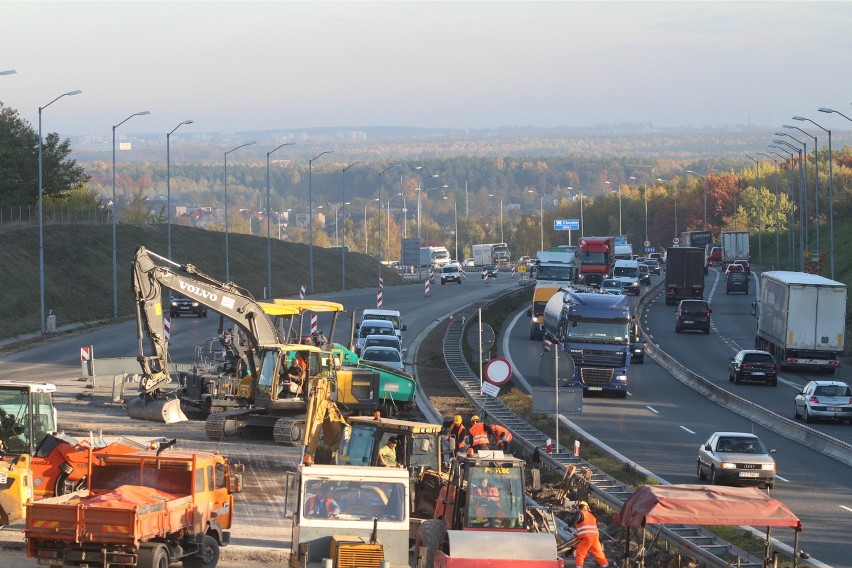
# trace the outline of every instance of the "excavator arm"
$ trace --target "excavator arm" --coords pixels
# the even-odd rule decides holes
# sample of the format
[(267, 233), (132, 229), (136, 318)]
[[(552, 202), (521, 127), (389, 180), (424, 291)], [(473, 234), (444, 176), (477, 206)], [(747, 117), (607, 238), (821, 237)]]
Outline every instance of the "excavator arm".
[(307, 410), (304, 443), (305, 447), (304, 456), (304, 463), (309, 464), (314, 463), (321, 441), (324, 446), (323, 450), (332, 455), (336, 453), (343, 439), (343, 434), (348, 425), (340, 409), (334, 401), (334, 394), (335, 384), (331, 379), (321, 375), (311, 379), (310, 391)]
[[(134, 414), (131, 405), (138, 410), (155, 400), (162, 401), (165, 395), (162, 390), (171, 381), (168, 369), (168, 353), (163, 321), (162, 302), (162, 288), (167, 289), (196, 301), (213, 311), (233, 321), (245, 335), (250, 346), (268, 345), (280, 343), (278, 331), (261, 304), (255, 301), (250, 292), (232, 283), (223, 283), (202, 272), (190, 264), (181, 265), (147, 250), (143, 245), (136, 249), (131, 266), (131, 286), (136, 309), (139, 350), (138, 357), (142, 370), (139, 401), (128, 405), (128, 412), (135, 417), (156, 420), (160, 419), (159, 413), (143, 410)], [(144, 339), (148, 335), (150, 354), (145, 354)], [(165, 422), (179, 421), (163, 416)]]

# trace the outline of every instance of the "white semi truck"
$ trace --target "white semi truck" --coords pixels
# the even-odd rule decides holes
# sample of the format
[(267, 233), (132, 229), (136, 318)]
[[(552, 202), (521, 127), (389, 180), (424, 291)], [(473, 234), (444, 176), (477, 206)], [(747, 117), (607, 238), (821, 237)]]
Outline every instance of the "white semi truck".
[(722, 265), (725, 267), (737, 260), (742, 259), (748, 260), (750, 257), (750, 244), (749, 233), (745, 231), (726, 231), (721, 233), (721, 239)]
[(755, 347), (772, 353), (780, 367), (796, 367), (815, 370), (822, 369), (832, 373), (840, 366), (840, 360), (844, 353), (844, 341), (847, 289), (845, 284), (817, 275), (799, 272), (781, 271), (762, 272), (758, 299), (755, 303), (753, 312), (758, 318)]
[(474, 244), (472, 247), (472, 255), (475, 266), (483, 266), (491, 264), (502, 266), (508, 266), (510, 259), (508, 247), (506, 243), (486, 243), (484, 244)]

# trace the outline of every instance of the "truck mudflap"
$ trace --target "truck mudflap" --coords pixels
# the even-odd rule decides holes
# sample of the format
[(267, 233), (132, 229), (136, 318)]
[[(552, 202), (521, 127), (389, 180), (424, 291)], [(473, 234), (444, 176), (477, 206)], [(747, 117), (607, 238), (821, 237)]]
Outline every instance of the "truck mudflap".
[(187, 417), (183, 412), (181, 408), (179, 399), (171, 399), (157, 398), (143, 394), (127, 401), (127, 413), (132, 418), (156, 422), (161, 422), (169, 424), (188, 421)]
[(509, 532), (502, 530), (494, 531), (456, 530), (447, 532), (449, 547), (449, 556), (439, 552), (435, 558), (435, 566), (482, 566), (487, 564), (490, 568), (524, 568), (539, 567), (562, 568), (564, 561), (557, 556), (557, 544), (554, 535), (547, 533)]

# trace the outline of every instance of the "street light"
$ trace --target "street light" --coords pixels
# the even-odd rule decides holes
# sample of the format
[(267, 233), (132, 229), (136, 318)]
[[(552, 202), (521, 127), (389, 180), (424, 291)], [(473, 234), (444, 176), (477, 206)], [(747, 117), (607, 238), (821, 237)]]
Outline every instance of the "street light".
[[(779, 267), (780, 265), (780, 252), (779, 233), (780, 233), (778, 224), (779, 200), (779, 192), (777, 184), (777, 174), (774, 178), (775, 184), (775, 209), (774, 209), (776, 224), (775, 222), (774, 230), (776, 239), (776, 260), (774, 268)], [(757, 154), (768, 158), (775, 164), (776, 170), (779, 170), (778, 163), (770, 153), (758, 152)]]
[(312, 158), (309, 161), (309, 243), (310, 241), (309, 250), (310, 293), (314, 294), (314, 281), (313, 258), (313, 235), (312, 224), (313, 217), (312, 194), (312, 163), (322, 156), (334, 152), (332, 151), (325, 151)]
[(229, 230), (228, 207), (228, 196), (227, 192), (228, 188), (228, 183), (227, 162), (228, 154), (246, 146), (254, 145), (256, 142), (252, 141), (238, 146), (230, 150), (224, 152), (224, 178), (225, 224), (225, 243), (226, 269), (225, 278), (226, 282), (230, 282), (229, 263)]
[[(116, 185), (115, 162), (115, 135), (117, 127), (136, 116), (150, 115), (150, 111), (141, 111), (131, 115), (112, 127), (112, 253), (113, 275), (113, 315), (114, 319), (118, 319), (118, 306), (117, 267), (117, 247), (116, 224), (117, 220), (116, 215)], [(81, 91), (77, 91), (74, 95)]]
[[(381, 217), (379, 218), (378, 247), (378, 282), (381, 282), (382, 272), (382, 253), (381, 228)], [(378, 198), (379, 202), (379, 211), (381, 214), (381, 204), (382, 192), (381, 177), (384, 173), (393, 168), (402, 165), (397, 163), (389, 166), (380, 172), (378, 174), (378, 186), (379, 194)], [(389, 212), (388, 214), (387, 238), (388, 240), (388, 253), (389, 251)]]
[(342, 192), (343, 214), (344, 223), (343, 230), (343, 234), (341, 252), (341, 262), (342, 284), (342, 290), (346, 290), (345, 268), (346, 252), (345, 227), (346, 211), (346, 205), (349, 205), (345, 198), (345, 175), (347, 170), (355, 166), (355, 165), (363, 163), (363, 161), (356, 161), (342, 168)]
[(817, 137), (798, 127), (790, 125), (783, 125), (783, 128), (798, 130), (810, 138), (812, 138), (814, 142), (814, 156), (815, 178), (815, 189), (814, 196), (816, 232), (815, 230), (817, 255), (819, 257), (821, 251), (820, 238), (819, 207), (819, 181), (818, 158), (818, 141)]
[[(503, 201), (502, 197), (499, 198), (500, 208), (500, 236), (501, 234), (500, 241), (501, 243), (505, 243), (504, 237), (503, 226)], [(492, 194), (487, 195), (492, 198), (496, 195)]]
[[(833, 199), (833, 161), (831, 135), (831, 130), (825, 128), (813, 121), (804, 117), (794, 115), (793, 119), (797, 120), (810, 122), (828, 134), (829, 148), (829, 210), (830, 232), (830, 255), (831, 279), (835, 279), (835, 256), (834, 235), (833, 220), (834, 222)], [(848, 120), (852, 121), (848, 116), (838, 111), (826, 107), (822, 107), (817, 110), (826, 113), (836, 113)]]
[[(793, 234), (792, 211), (788, 210), (787, 217), (788, 253), (788, 269), (794, 269), (795, 267), (793, 257)], [(792, 164), (793, 154), (789, 153), (786, 149), (782, 149), (784, 153), (783, 155), (773, 150), (768, 150), (769, 153), (781, 159), (786, 164), (789, 159)], [(792, 204), (792, 185), (790, 181), (789, 170), (786, 181), (787, 188), (788, 200)], [(774, 146), (769, 146), (769, 148), (774, 148)], [(776, 148), (781, 149), (781, 146)]]
[(760, 161), (746, 154), (743, 156), (752, 161), (756, 164), (757, 178), (756, 176), (757, 184), (757, 203), (758, 225), (758, 259), (759, 263), (762, 263), (762, 218), (760, 200), (761, 202), (760, 171)]
[(804, 190), (802, 202), (802, 216), (803, 230), (805, 241), (805, 250), (809, 250), (809, 236), (808, 203), (808, 186), (809, 174), (807, 160), (808, 156), (807, 147), (807, 143), (800, 140), (789, 134), (782, 132), (775, 132), (775, 136), (785, 136), (792, 139), (797, 143), (803, 146), (804, 185)]
[(267, 298), (274, 298), (272, 290), (272, 265), (270, 223), (271, 212), (270, 187), (270, 155), (282, 147), (296, 144), (293, 142), (281, 144), (272, 150), (266, 153), (266, 209), (267, 231), (267, 273), (268, 271), (267, 294)]
[(170, 192), (170, 136), (183, 125), (193, 124), (194, 120), (185, 120), (179, 124), (167, 134), (167, 255), (170, 260), (172, 258), (171, 239), (171, 215)]
[[(38, 213), (39, 217), (39, 263), (40, 285), (40, 331), (43, 336), (45, 333), (45, 300), (44, 277), (43, 210), (43, 156), (42, 121), (42, 111), (62, 97), (80, 94), (82, 90), (74, 90), (62, 94), (38, 109), (39, 121), (38, 164), (38, 187), (39, 191), (38, 195), (39, 209)], [(0, 75), (10, 75), (16, 73), (16, 70), (0, 71)]]
[[(778, 140), (773, 140), (776, 144), (768, 146), (782, 151), (790, 155), (791, 165), (795, 162), (794, 156), (798, 153), (799, 161), (799, 204), (798, 208), (800, 220), (799, 225), (799, 245), (801, 254), (800, 259), (800, 269), (804, 272), (804, 238), (802, 228), (801, 219), (803, 194), (802, 163), (802, 150), (784, 141)], [(791, 262), (795, 267), (795, 261)], [(779, 143), (785, 145), (780, 147)], [(790, 151), (792, 148), (793, 152)]]
[[(457, 204), (457, 200), (454, 195), (453, 203), (454, 207), (454, 252), (457, 263), (459, 259), (458, 250), (458, 227)], [(445, 194), (442, 198), (445, 200), (449, 198)]]
[(528, 192), (540, 196), (540, 232), (541, 246), (540, 250), (544, 252), (543, 237), (543, 195), (532, 189), (528, 189)]
[[(701, 179), (705, 182), (704, 188), (703, 199), (703, 228), (706, 232), (707, 228), (707, 184), (705, 176), (703, 176), (691, 170), (686, 170), (686, 173), (690, 173)], [(646, 208), (647, 206), (647, 200), (646, 202)], [(634, 177), (630, 179), (635, 179)]]

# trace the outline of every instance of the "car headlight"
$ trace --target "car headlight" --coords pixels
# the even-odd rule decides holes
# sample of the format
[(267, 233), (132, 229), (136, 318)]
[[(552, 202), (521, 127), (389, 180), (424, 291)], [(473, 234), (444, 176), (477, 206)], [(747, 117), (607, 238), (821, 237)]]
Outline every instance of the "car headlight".
[(769, 470), (773, 471), (777, 468), (776, 467), (775, 463), (764, 463), (766, 464), (762, 464), (761, 469), (764, 470)]
[(171, 306), (175, 307), (177, 306), (177, 302), (176, 301), (172, 301), (171, 304)]
[(736, 465), (735, 463), (727, 462), (722, 462), (719, 467), (722, 469), (736, 469)]
[(644, 349), (636, 347), (638, 348), (634, 348), (634, 353), (642, 353)]
[(198, 307), (199, 305), (199, 303), (197, 302), (192, 302), (192, 306), (194, 307)]
[(627, 381), (627, 375), (625, 374), (621, 375), (616, 375), (615, 377), (615, 381), (617, 382), (621, 382), (626, 383)]

